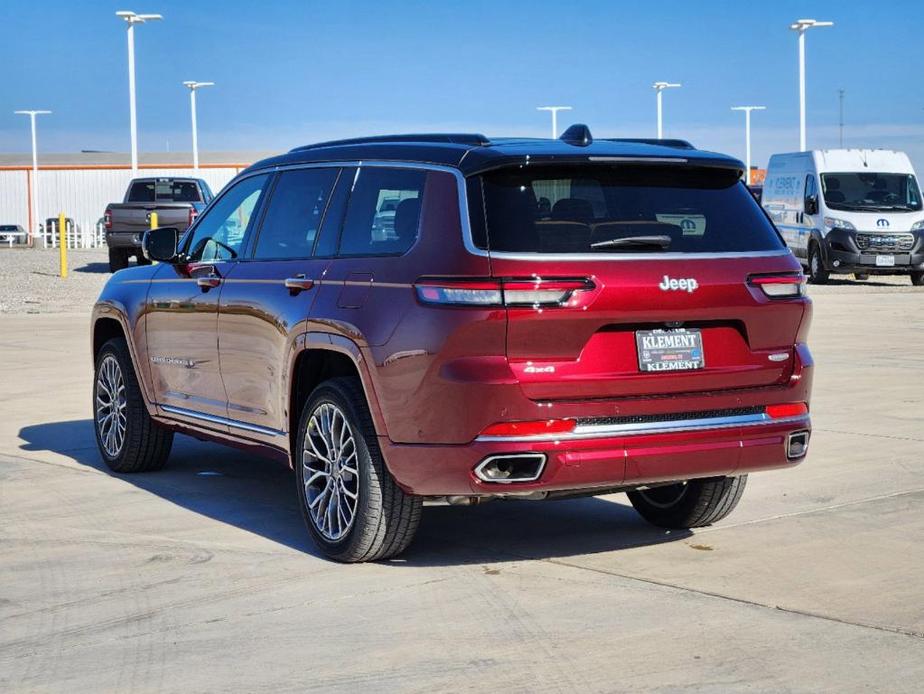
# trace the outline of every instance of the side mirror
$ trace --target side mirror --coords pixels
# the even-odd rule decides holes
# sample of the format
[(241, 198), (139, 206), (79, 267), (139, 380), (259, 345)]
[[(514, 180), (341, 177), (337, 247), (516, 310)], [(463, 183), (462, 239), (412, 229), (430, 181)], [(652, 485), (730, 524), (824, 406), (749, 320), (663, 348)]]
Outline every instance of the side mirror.
[(175, 262), (177, 258), (177, 249), (180, 233), (177, 228), (169, 227), (150, 229), (145, 232), (142, 241), (142, 249), (144, 254), (149, 260), (170, 263)]
[(816, 195), (812, 195), (805, 198), (804, 203), (804, 210), (805, 214), (813, 215), (818, 213), (818, 199)]

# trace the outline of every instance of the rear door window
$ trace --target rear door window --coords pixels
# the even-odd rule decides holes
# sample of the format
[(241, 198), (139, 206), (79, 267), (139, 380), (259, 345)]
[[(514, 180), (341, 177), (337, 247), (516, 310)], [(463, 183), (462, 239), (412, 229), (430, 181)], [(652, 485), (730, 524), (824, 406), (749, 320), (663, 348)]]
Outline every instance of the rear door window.
[(495, 251), (568, 254), (609, 253), (710, 253), (771, 251), (785, 248), (777, 233), (734, 170), (652, 165), (601, 166), (537, 166), (503, 169), (482, 175), (487, 233), (480, 246)]
[(337, 168), (310, 168), (282, 172), (277, 180), (262, 223), (253, 256), (259, 259), (282, 259), (307, 258), (311, 255), (332, 189), (336, 180)]
[(426, 178), (426, 171), (411, 169), (396, 169), (381, 167), (363, 167), (360, 171), (349, 200), (340, 241), (339, 254), (347, 256), (372, 255), (399, 255), (407, 251), (417, 239), (421, 205)]

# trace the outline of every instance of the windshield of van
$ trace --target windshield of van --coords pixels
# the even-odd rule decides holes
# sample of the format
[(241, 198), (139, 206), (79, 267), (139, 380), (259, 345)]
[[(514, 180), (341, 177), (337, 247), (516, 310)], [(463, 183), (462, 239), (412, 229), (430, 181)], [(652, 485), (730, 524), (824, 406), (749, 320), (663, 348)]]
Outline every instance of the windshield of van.
[(864, 172), (851, 172), (849, 173), (827, 173), (821, 174), (822, 189), (826, 205), (833, 210), (856, 211), (918, 211), (922, 209), (921, 194), (914, 176), (910, 174)]
[(569, 254), (608, 253), (709, 253), (774, 251), (785, 248), (781, 239), (735, 171), (711, 168), (629, 164), (620, 166), (591, 165), (565, 166), (533, 165), (499, 170), (482, 174), (487, 238), (475, 239), (476, 243), (493, 251)]

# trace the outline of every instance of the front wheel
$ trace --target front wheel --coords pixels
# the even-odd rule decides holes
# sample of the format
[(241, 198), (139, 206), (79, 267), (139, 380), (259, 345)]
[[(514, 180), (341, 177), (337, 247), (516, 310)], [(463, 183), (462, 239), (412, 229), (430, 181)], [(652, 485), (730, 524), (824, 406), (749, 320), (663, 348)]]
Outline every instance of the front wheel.
[(726, 517), (737, 505), (743, 493), (748, 476), (744, 475), (739, 477), (726, 477), (691, 480), (627, 493), (633, 506), (645, 520), (656, 526), (674, 529), (686, 529), (710, 525)]
[(94, 407), (94, 426), (100, 454), (109, 468), (116, 472), (127, 473), (159, 470), (164, 466), (172, 446), (173, 432), (160, 426), (150, 417), (134, 370), (126, 341), (122, 338), (114, 338), (104, 344), (97, 355), (93, 393)]
[(305, 403), (300, 420), (294, 463), (300, 508), (310, 535), (325, 555), (340, 562), (363, 562), (389, 558), (402, 552), (412, 541), (420, 520), (422, 499), (407, 494), (399, 487), (385, 466), (361, 385), (355, 378), (334, 378), (319, 385)]
[(911, 272), (910, 275), (911, 283), (915, 286), (924, 286), (924, 272)]
[(109, 268), (113, 273), (128, 267), (129, 260), (127, 251), (120, 248), (108, 248)]
[(829, 280), (830, 273), (825, 267), (821, 251), (817, 243), (813, 243), (809, 250), (809, 281), (813, 284), (824, 284)]

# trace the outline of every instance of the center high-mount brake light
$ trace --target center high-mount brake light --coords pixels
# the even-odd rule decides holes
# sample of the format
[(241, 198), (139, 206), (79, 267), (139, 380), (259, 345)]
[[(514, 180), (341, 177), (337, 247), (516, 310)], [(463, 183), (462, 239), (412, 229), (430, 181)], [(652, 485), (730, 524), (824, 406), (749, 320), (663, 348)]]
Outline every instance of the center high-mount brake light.
[(568, 279), (515, 278), (500, 280), (456, 280), (424, 279), (414, 285), (419, 299), (422, 303), (461, 306), (546, 308), (566, 307), (575, 295), (593, 289), (594, 285), (589, 279)]
[(808, 407), (806, 403), (801, 402), (799, 403), (792, 403), (769, 405), (765, 408), (766, 415), (772, 419), (778, 419), (803, 416), (808, 414)]
[(480, 435), (486, 437), (514, 437), (569, 433), (573, 431), (577, 424), (576, 420), (570, 419), (551, 419), (549, 420), (523, 421), (505, 422), (493, 424), (485, 428)]
[(752, 286), (760, 288), (767, 297), (773, 299), (802, 297), (805, 292), (805, 277), (800, 273), (786, 273), (788, 274), (750, 276), (747, 282)]

